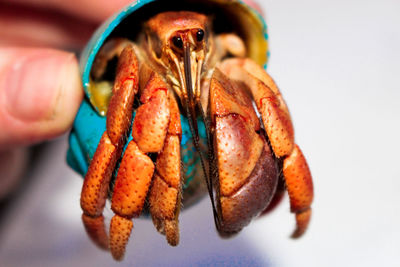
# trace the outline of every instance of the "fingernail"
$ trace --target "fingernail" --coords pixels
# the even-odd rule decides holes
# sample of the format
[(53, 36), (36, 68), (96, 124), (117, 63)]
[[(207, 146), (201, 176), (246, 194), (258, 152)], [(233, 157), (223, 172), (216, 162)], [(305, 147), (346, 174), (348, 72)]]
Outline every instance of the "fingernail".
[(5, 75), (3, 87), (5, 89), (6, 109), (10, 115), (23, 121), (38, 121), (50, 119), (55, 111), (57, 103), (57, 99), (62, 92), (60, 91), (66, 86), (60, 83), (66, 82), (65, 78), (68, 74), (64, 73), (71, 69), (65, 66), (73, 63), (73, 54), (60, 51), (44, 49), (34, 49), (36, 50), (26, 51), (21, 55), (17, 55)]

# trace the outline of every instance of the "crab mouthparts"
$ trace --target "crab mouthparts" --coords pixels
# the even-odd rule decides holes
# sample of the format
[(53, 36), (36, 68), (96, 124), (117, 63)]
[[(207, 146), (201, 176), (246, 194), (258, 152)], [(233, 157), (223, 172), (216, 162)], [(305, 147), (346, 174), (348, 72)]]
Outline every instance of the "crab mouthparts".
[[(184, 48), (184, 72), (186, 89), (187, 95), (183, 96), (188, 99), (189, 104), (190, 108), (194, 108), (195, 103), (194, 102), (194, 96), (192, 78), (191, 58), (191, 54), (190, 45), (186, 45)], [(198, 78), (200, 77), (195, 77)]]
[[(197, 116), (196, 107), (199, 102), (195, 99), (192, 80), (191, 54), (190, 44), (186, 44), (184, 47), (183, 60), (184, 58), (184, 78), (186, 90), (186, 94), (183, 95), (182, 104), (186, 107), (186, 111), (193, 137), (198, 141), (199, 139), (197, 121)], [(195, 77), (198, 79), (201, 77)]]

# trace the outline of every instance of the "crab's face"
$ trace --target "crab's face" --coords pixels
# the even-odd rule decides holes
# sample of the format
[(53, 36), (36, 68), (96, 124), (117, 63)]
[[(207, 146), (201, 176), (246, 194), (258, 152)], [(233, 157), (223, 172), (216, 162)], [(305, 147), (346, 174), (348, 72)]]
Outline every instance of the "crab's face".
[(159, 48), (171, 49), (178, 54), (182, 54), (184, 47), (190, 46), (190, 48), (197, 50), (204, 48), (205, 33), (208, 22), (208, 18), (205, 15), (193, 12), (184, 11), (182, 12), (164, 12), (154, 17), (147, 22), (148, 30), (148, 34), (156, 38), (156, 42), (152, 43), (155, 45), (159, 44)]
[(181, 99), (190, 97), (192, 94), (196, 100), (200, 95), (200, 79), (202, 67), (206, 55), (209, 49), (208, 41), (210, 36), (209, 29), (210, 27), (209, 18), (205, 15), (193, 12), (184, 11), (182, 12), (167, 12), (159, 14), (148, 21), (146, 25), (147, 43), (150, 52), (152, 50), (153, 58), (165, 67), (166, 74), (169, 76), (175, 90)]

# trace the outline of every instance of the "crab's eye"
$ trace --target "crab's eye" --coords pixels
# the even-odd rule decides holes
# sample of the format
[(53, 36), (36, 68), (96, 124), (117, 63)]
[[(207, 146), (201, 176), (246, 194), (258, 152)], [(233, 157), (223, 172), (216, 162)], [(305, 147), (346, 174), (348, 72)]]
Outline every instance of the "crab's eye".
[(197, 40), (199, 42), (201, 42), (204, 38), (204, 31), (201, 29), (199, 29), (196, 34)]
[(180, 49), (184, 48), (183, 47), (183, 42), (181, 37), (177, 36), (176, 36), (172, 38), (172, 43), (173, 41), (174, 46)]

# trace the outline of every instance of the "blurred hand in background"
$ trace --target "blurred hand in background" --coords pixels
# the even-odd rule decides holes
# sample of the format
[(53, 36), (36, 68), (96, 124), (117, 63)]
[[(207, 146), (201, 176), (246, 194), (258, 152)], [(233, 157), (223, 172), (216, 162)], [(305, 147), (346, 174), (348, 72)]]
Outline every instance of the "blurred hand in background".
[(72, 123), (83, 96), (83, 92), (80, 80), (77, 60), (74, 51), (80, 51), (98, 25), (113, 13), (131, 1), (127, 0), (112, 1), (104, 0), (73, 0), (69, 1), (53, 0), (8, 0), (0, 2), (0, 138), (0, 150), (12, 148), (18, 146), (31, 144), (55, 137), (67, 131)]
[(71, 126), (82, 99), (83, 93), (79, 74), (77, 58), (73, 52), (77, 52), (81, 50), (99, 24), (112, 14), (131, 1), (127, 0), (73, 0), (69, 1), (53, 0), (5, 0), (0, 3), (0, 172), (0, 199), (10, 192), (22, 175), (28, 161), (25, 146), (47, 140), (65, 133)]

